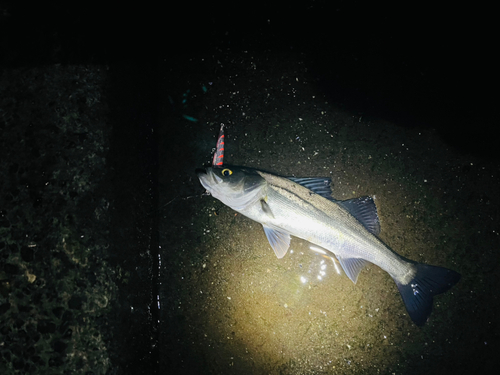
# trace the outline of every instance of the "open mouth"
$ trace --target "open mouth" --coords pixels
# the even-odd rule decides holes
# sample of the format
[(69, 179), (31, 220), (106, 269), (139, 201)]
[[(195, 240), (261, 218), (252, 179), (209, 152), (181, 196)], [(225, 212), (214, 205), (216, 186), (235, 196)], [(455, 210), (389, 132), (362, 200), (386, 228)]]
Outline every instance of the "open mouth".
[(195, 172), (197, 176), (204, 175), (208, 174), (207, 173), (206, 169), (204, 168), (196, 168)]
[(196, 172), (202, 186), (209, 192), (213, 189), (213, 187), (223, 181), (222, 180), (222, 179), (212, 172), (210, 168), (206, 168), (208, 169), (196, 169)]

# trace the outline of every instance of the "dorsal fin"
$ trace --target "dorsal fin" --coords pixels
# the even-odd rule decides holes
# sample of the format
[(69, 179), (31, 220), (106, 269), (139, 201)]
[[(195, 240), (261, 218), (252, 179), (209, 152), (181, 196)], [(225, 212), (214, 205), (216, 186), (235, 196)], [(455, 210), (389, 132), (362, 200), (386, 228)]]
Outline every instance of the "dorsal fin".
[(365, 197), (361, 197), (343, 201), (338, 201), (336, 202), (344, 208), (353, 216), (369, 231), (374, 235), (378, 235), (380, 232), (380, 224), (377, 212), (376, 206), (372, 197), (368, 196), (363, 196)]
[(286, 177), (290, 180), (304, 187), (325, 198), (332, 200), (331, 193), (332, 193), (331, 188), (331, 178), (318, 178), (310, 177), (302, 178), (290, 177)]

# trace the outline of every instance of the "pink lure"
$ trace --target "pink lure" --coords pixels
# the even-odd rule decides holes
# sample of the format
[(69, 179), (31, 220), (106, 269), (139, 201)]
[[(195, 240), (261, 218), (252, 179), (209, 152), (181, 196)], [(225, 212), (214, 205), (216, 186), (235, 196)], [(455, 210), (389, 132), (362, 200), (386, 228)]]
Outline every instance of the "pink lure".
[(216, 150), (213, 157), (212, 166), (215, 167), (222, 167), (223, 163), (224, 153), (224, 124), (221, 124), (220, 130), (216, 146)]

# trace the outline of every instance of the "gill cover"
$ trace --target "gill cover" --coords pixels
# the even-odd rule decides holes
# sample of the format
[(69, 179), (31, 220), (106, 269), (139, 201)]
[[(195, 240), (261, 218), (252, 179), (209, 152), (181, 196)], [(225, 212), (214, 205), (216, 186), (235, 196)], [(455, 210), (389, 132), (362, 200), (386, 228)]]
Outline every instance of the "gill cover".
[(224, 168), (207, 168), (205, 173), (199, 173), (198, 176), (201, 183), (212, 196), (233, 209), (239, 211), (260, 200), (265, 198), (267, 183), (261, 176), (252, 169), (246, 168), (229, 166), (225, 165)]

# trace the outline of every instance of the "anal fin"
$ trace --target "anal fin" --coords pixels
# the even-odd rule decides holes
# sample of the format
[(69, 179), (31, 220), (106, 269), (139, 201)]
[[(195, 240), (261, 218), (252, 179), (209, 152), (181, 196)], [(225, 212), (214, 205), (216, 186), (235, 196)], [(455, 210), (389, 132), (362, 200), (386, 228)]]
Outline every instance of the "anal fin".
[(359, 258), (343, 258), (337, 255), (337, 258), (347, 276), (356, 284), (358, 276), (361, 271), (369, 262), (363, 259)]

